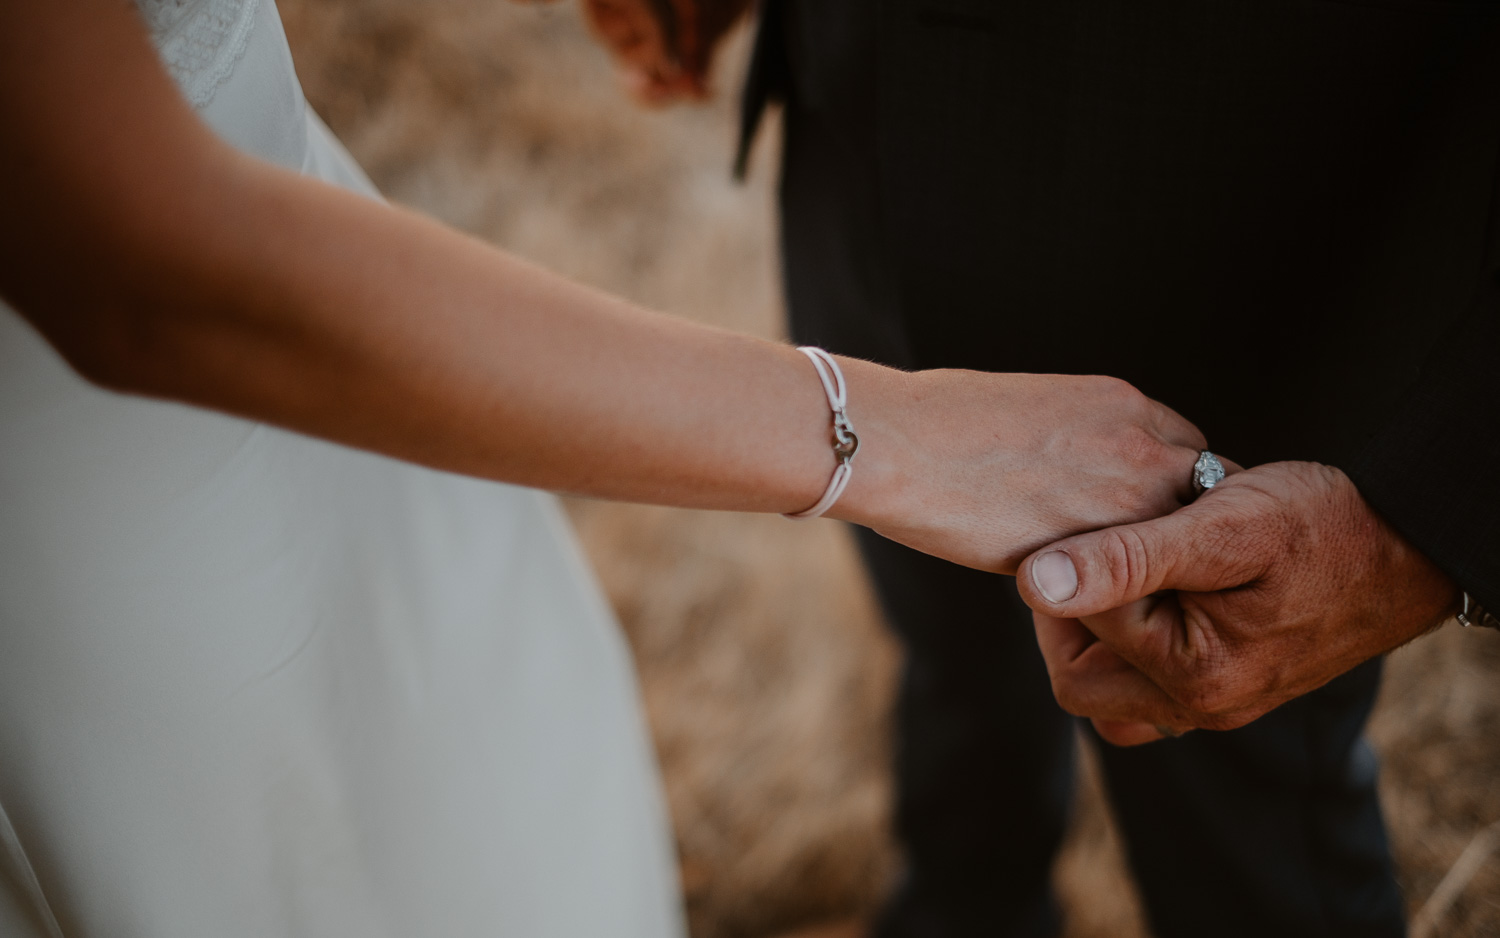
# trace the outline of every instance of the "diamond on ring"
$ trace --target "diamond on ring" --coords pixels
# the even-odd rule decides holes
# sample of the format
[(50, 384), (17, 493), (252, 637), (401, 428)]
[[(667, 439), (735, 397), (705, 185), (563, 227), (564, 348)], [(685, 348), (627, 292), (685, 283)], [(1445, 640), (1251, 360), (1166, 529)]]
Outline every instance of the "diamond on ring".
[(1195, 494), (1201, 495), (1208, 490), (1213, 488), (1225, 477), (1226, 473), (1221, 461), (1211, 451), (1203, 450), (1193, 468), (1193, 486)]

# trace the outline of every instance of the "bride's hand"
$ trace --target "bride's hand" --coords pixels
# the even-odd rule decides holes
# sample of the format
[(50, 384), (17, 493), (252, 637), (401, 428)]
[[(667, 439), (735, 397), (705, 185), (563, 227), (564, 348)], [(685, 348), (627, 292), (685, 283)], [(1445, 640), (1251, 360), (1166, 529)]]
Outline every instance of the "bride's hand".
[(1148, 398), (1124, 381), (1108, 377), (982, 373), (952, 369), (903, 374), (863, 362), (842, 360), (850, 387), (849, 415), (862, 441), (850, 487), (830, 515), (866, 525), (897, 542), (972, 567), (1010, 574), (1029, 553), (1064, 536), (1167, 514), (1192, 499), (1191, 470), (1206, 442), (1197, 428), (1172, 410)]
[[(791, 347), (656, 314), (566, 280), (413, 214), (252, 159), (225, 146), (181, 99), (130, 7), (106, 0), (0, 6), (0, 257), (0, 292), (84, 377), (110, 389), (206, 407), (444, 470), (579, 495), (699, 508), (783, 512), (804, 510), (822, 495), (834, 469), (826, 398), (809, 361)], [(832, 512), (917, 548), (974, 567), (1009, 573), (1032, 551), (1068, 535), (1162, 515), (1184, 498), (1202, 436), (1178, 416), (1114, 379), (935, 371), (913, 374), (846, 359), (851, 416), (863, 442), (850, 486)]]

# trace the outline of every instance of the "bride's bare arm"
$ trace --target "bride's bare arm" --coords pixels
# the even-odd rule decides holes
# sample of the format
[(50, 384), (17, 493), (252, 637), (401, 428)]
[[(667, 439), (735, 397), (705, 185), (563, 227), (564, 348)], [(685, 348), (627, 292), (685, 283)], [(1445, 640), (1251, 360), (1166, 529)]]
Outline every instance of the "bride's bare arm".
[[(796, 511), (816, 502), (833, 470), (828, 407), (810, 362), (788, 347), (656, 314), (573, 283), (410, 212), (379, 204), (246, 157), (218, 141), (176, 94), (130, 5), (120, 0), (0, 1), (0, 291), (84, 377), (112, 389), (191, 402), (444, 469), (561, 491), (664, 504), (756, 511)], [(959, 562), (1007, 572), (1032, 549), (1075, 531), (1151, 517), (1177, 506), (1202, 438), (1188, 422), (1113, 379), (942, 371), (910, 374), (847, 359), (852, 417), (863, 441), (851, 487), (832, 513)]]

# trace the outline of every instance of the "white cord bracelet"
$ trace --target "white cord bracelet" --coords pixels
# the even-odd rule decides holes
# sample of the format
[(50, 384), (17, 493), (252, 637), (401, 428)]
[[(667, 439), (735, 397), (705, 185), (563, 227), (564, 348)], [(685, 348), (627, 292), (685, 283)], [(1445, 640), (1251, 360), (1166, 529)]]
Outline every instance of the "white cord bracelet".
[(815, 518), (824, 514), (834, 505), (846, 488), (852, 475), (852, 460), (859, 449), (859, 440), (850, 423), (846, 412), (847, 400), (847, 389), (842, 371), (832, 356), (821, 348), (807, 346), (797, 348), (811, 360), (822, 382), (833, 416), (833, 451), (838, 464), (823, 496), (810, 508), (798, 513), (788, 513), (783, 516), (795, 520)]

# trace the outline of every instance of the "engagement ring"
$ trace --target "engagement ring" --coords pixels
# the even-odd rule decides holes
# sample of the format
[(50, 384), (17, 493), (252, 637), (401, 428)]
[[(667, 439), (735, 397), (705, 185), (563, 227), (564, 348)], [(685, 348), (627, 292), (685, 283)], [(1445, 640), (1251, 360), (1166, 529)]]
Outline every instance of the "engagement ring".
[(1225, 470), (1220, 460), (1211, 451), (1203, 450), (1193, 468), (1193, 488), (1196, 495), (1201, 495), (1206, 491), (1215, 487), (1226, 475)]

